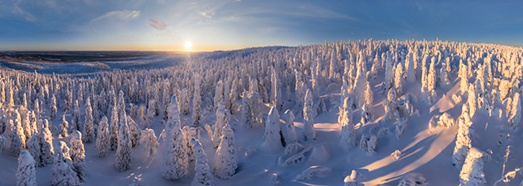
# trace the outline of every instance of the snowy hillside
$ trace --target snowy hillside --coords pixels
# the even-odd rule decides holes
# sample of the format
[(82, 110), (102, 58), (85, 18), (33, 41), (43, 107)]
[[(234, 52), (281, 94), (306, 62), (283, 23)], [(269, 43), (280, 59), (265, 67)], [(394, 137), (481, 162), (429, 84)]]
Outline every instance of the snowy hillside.
[(0, 63), (0, 185), (34, 184), (45, 185), (308, 185), (522, 185), (523, 146), (517, 144), (521, 139), (522, 108), (523, 49), (507, 46), (436, 41), (368, 41), (340, 42), (298, 47), (271, 47), (178, 56), (159, 55), (106, 63), (113, 71), (89, 68), (90, 76), (70, 76), (81, 63), (46, 64), (35, 62), (28, 65), (38, 67), (27, 71), (26, 64)]

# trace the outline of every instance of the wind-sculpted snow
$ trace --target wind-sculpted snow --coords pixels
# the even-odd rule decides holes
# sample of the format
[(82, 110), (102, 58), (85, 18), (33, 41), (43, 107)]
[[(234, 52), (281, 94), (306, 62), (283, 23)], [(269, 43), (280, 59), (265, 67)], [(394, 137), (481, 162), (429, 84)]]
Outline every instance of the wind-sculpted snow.
[[(523, 147), (517, 143), (522, 140), (521, 128), (523, 71), (523, 49), (507, 46), (436, 41), (367, 41), (339, 42), (297, 47), (268, 47), (204, 53), (170, 54), (122, 54), (118, 53), (65, 55), (62, 60), (56, 60), (56, 55), (29, 54), (24, 57), (3, 57), (0, 67), (0, 185), (11, 185), (28, 180), (36, 180), (38, 185), (157, 185), (343, 185), (467, 185), (520, 184), (523, 179), (521, 174)], [(28, 160), (28, 155), (33, 157), (37, 178), (17, 178), (18, 156)]]

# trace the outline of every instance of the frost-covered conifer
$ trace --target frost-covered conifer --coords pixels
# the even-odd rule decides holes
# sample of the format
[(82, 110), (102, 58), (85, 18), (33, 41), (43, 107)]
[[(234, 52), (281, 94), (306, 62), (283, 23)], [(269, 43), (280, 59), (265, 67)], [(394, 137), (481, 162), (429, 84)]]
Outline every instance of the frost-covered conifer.
[(216, 121), (214, 125), (213, 126), (213, 134), (212, 138), (214, 146), (212, 147), (217, 148), (220, 143), (221, 137), (220, 137), (222, 132), (221, 131), (226, 124), (228, 124), (228, 119), (226, 116), (225, 109), (225, 105), (224, 107), (223, 103), (218, 103), (216, 113)]
[(304, 111), (304, 130), (303, 135), (304, 133), (304, 138), (306, 141), (311, 140), (315, 140), (316, 136), (316, 134), (314, 128), (313, 103), (312, 94), (309, 89), (308, 91), (307, 89), (305, 96), (304, 107), (303, 113)]
[(173, 180), (182, 179), (187, 177), (189, 173), (189, 160), (184, 137), (179, 127), (173, 126), (166, 131), (166, 135), (164, 143), (164, 166), (162, 170), (161, 174), (163, 178), (169, 180)]
[(458, 121), (458, 131), (456, 140), (456, 144), (454, 150), (452, 159), (454, 167), (461, 168), (468, 153), (469, 153), (469, 149), (471, 148), (471, 141), (470, 136), (469, 129), (472, 124), (468, 110), (467, 105), (463, 105), (462, 110), (463, 108), (461, 116), (459, 116)]
[(520, 96), (519, 92), (514, 93), (514, 97), (512, 103), (512, 109), (510, 113), (509, 120), (510, 123), (513, 130), (518, 130), (520, 125), (521, 125), (522, 119), (522, 112), (523, 112), (522, 108), (522, 104), (520, 100)]
[(367, 143), (368, 149), (367, 149), (369, 153), (375, 153), (376, 151), (377, 142), (377, 138), (376, 135), (371, 135), (371, 136), (368, 142)]
[(130, 116), (128, 116), (126, 117), (129, 128), (130, 138), (131, 145), (133, 148), (139, 145), (139, 141), (141, 137), (140, 134), (141, 136), (140, 130), (138, 126)]
[(201, 93), (201, 75), (199, 74), (195, 74), (194, 79), (194, 90), (193, 94), (192, 111), (193, 126), (199, 126), (201, 119), (202, 119), (201, 112), (202, 98)]
[(236, 150), (235, 149), (234, 134), (231, 126), (226, 124), (221, 131), (222, 133), (220, 143), (216, 151), (216, 154), (214, 159), (214, 163), (213, 172), (218, 178), (223, 179), (227, 179), (233, 176), (236, 172), (237, 167), (238, 167)]
[(17, 186), (35, 186), (37, 185), (36, 178), (36, 172), (35, 161), (32, 156), (28, 151), (22, 151), (19, 156), (18, 159), (18, 166), (16, 176), (17, 182)]
[(280, 117), (277, 108), (273, 106), (269, 112), (269, 114), (267, 118), (265, 126), (264, 141), (263, 145), (267, 148), (274, 151), (278, 150), (282, 148), (281, 139), (280, 132), (281, 134), (280, 123)]
[(483, 173), (484, 163), (485, 159), (488, 159), (488, 155), (475, 148), (471, 148), (467, 156), (464, 164), (459, 175), (460, 179), (460, 186), (473, 186), (486, 185), (487, 183), (484, 172)]
[(392, 68), (393, 66), (392, 62), (391, 55), (388, 51), (385, 55), (386, 55), (385, 64), (385, 88), (387, 89), (391, 87), (392, 86), (393, 74)]
[(158, 140), (155, 134), (154, 130), (147, 128), (144, 130), (142, 130), (141, 135), (140, 143), (143, 147), (146, 154), (146, 157), (152, 157), (156, 156), (158, 147), (159, 145), (157, 140)]
[(271, 69), (271, 99), (272, 105), (276, 107), (278, 110), (282, 109), (283, 105), (283, 100), (282, 98), (280, 86), (278, 76), (276, 69), (272, 68)]
[(96, 148), (98, 152), (99, 157), (105, 157), (110, 149), (110, 135), (109, 130), (108, 121), (107, 117), (104, 116), (101, 120), (98, 129), (98, 134), (96, 140)]
[(114, 103), (112, 107), (112, 111), (110, 123), (110, 146), (113, 151), (117, 149), (118, 143), (118, 138), (119, 122), (120, 124), (118, 113), (119, 113), (116, 101), (114, 101)]
[(339, 124), (342, 126), (340, 143), (343, 148), (349, 149), (353, 148), (356, 144), (356, 132), (354, 128), (354, 125), (350, 119), (349, 115), (352, 115), (352, 112), (350, 111), (348, 98), (345, 98), (343, 105), (340, 109), (340, 116), (342, 116), (339, 120)]
[(374, 98), (373, 94), (374, 94), (373, 90), (372, 90), (369, 82), (367, 81), (366, 85), (365, 86), (364, 94), (365, 104), (368, 105), (372, 105), (374, 100)]
[(42, 167), (43, 165), (43, 163), (41, 161), (41, 149), (38, 135), (34, 135), (28, 140), (27, 145), (27, 149), (33, 158), (36, 166)]
[(94, 121), (93, 118), (91, 105), (89, 96), (86, 101), (85, 115), (85, 119), (83, 129), (83, 138), (82, 140), (87, 143), (89, 143), (93, 141), (95, 137)]
[[(117, 139), (118, 139), (116, 152), (115, 157), (115, 167), (118, 171), (122, 172), (130, 168), (132, 162), (130, 134), (129, 132), (129, 128), (126, 117), (127, 117), (125, 110), (125, 109), (120, 111), (120, 115), (119, 116), (120, 120)], [(120, 102), (123, 102), (123, 96), (120, 96)]]
[(218, 105), (221, 103), (223, 104), (224, 99), (222, 98), (224, 97), (223, 90), (223, 85), (224, 87), (222, 80), (219, 80), (215, 88), (214, 103), (214, 108), (215, 110), (218, 109)]
[(43, 123), (40, 125), (39, 134), (39, 139), (41, 150), (41, 162), (44, 166), (53, 163), (54, 150), (53, 145), (52, 138), (53, 140), (52, 134), (49, 128), (49, 123), (47, 119), (45, 119)]
[(79, 131), (81, 130), (80, 123), (80, 110), (78, 100), (76, 100), (74, 104), (73, 116), (71, 124), (70, 128), (71, 127), (70, 131), (71, 133), (77, 130)]
[(399, 95), (403, 94), (403, 87), (405, 83), (404, 72), (403, 66), (402, 63), (398, 63), (396, 66), (395, 70), (394, 87), (398, 93)]
[(6, 137), (2, 134), (0, 134), (0, 153), (2, 153), (4, 149), (5, 147), (6, 149), (7, 141)]
[(74, 131), (76, 132), (73, 132), (70, 139), (70, 143), (71, 147), (69, 151), (70, 157), (72, 161), (73, 166), (73, 170), (75, 171), (79, 181), (83, 182), (85, 179), (85, 152), (84, 145), (82, 141), (82, 134), (78, 131)]
[(181, 92), (180, 98), (179, 105), (180, 112), (184, 115), (188, 115), (190, 113), (190, 109), (191, 97), (187, 88), (183, 88)]
[(435, 90), (437, 82), (435, 65), (436, 61), (436, 58), (432, 56), (429, 71), (427, 77), (427, 90), (429, 98), (429, 102), (432, 103), (436, 96), (435, 94)]
[(206, 186), (213, 185), (213, 182), (209, 167), (207, 163), (207, 157), (203, 149), (201, 144), (197, 139), (193, 138), (191, 142), (193, 146), (194, 153), (196, 156), (195, 169), (195, 175), (193, 180), (191, 183), (192, 186)]
[(53, 120), (54, 120), (55, 117), (56, 119), (57, 111), (57, 105), (56, 100), (57, 102), (55, 95), (53, 94), (51, 99), (50, 112), (50, 119)]
[(62, 121), (59, 126), (59, 137), (60, 137), (64, 138), (68, 136), (69, 132), (68, 133), (69, 125), (69, 124), (67, 120), (66, 121), (65, 112), (62, 116)]
[(58, 150), (53, 166), (51, 170), (52, 174), (52, 178), (51, 185), (54, 186), (65, 186), (78, 185), (80, 184), (77, 176), (73, 169), (73, 165), (69, 155), (69, 149), (64, 141), (60, 141), (60, 150)]
[(409, 51), (408, 55), (407, 53), (406, 66), (406, 75), (407, 81), (408, 83), (412, 83), (416, 81), (416, 75), (414, 67), (415, 63), (412, 51)]
[(20, 152), (24, 149), (25, 149), (26, 142), (26, 138), (24, 134), (21, 122), (21, 118), (20, 113), (16, 109), (14, 113), (15, 117), (15, 121), (13, 127), (10, 144), (10, 151), (12, 156), (18, 156)]
[(283, 117), (284, 121), (285, 119), (285, 124), (281, 126), (282, 136), (286, 145), (287, 145), (299, 142), (298, 141), (294, 125), (295, 117), (292, 111), (288, 109), (284, 114)]
[(155, 111), (154, 106), (156, 101), (154, 99), (150, 99), (152, 100), (149, 100), (149, 104), (147, 106), (147, 116), (145, 118), (145, 126), (147, 127), (151, 127), (152, 123), (153, 125), (154, 118), (156, 115), (156, 109)]

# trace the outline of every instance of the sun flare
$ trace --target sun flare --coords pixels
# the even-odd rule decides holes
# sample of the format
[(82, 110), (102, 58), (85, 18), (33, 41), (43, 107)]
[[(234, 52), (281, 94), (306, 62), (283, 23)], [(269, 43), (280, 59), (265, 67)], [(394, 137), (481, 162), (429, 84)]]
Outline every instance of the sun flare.
[(184, 44), (185, 50), (187, 50), (188, 51), (192, 49), (192, 42), (187, 40), (187, 42), (186, 40)]

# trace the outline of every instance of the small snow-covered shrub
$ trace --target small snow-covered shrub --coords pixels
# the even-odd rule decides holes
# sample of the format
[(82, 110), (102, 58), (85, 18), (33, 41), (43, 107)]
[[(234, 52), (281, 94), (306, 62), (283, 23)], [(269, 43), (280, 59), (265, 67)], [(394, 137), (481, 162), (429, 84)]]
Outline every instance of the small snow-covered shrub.
[(326, 161), (327, 160), (330, 158), (330, 155), (328, 151), (326, 150), (324, 145), (322, 144), (314, 146), (314, 147), (311, 152), (308, 162), (308, 164), (314, 164)]
[(396, 160), (400, 159), (402, 155), (401, 151), (397, 150), (395, 150), (390, 156)]
[(409, 174), (404, 175), (402, 179), (400, 181), (398, 185), (399, 186), (429, 186), (429, 184), (426, 180), (424, 176), (418, 173), (407, 173)]
[(296, 176), (295, 180), (308, 180), (312, 179), (316, 177), (324, 177), (332, 171), (332, 169), (328, 167), (317, 165), (319, 166), (312, 166), (308, 168)]
[(361, 181), (359, 180), (363, 179), (363, 175), (354, 170), (352, 170), (350, 175), (346, 176), (344, 179), (344, 186), (364, 186), (364, 184), (359, 182)]

